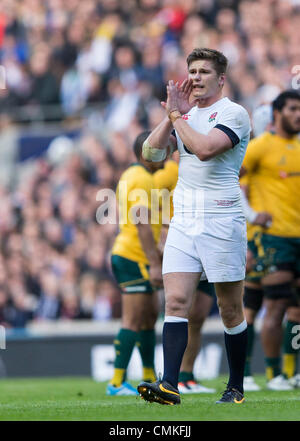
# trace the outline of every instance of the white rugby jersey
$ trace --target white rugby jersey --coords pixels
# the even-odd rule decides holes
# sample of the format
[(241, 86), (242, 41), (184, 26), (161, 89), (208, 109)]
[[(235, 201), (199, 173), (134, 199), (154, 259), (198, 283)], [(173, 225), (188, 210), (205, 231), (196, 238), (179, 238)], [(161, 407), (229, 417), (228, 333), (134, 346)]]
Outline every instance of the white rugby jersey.
[(180, 155), (178, 181), (174, 193), (173, 201), (174, 205), (174, 215), (191, 214), (192, 217), (205, 214), (236, 213), (243, 213), (241, 202), (239, 180), (239, 173), (245, 154), (251, 131), (249, 115), (243, 107), (225, 97), (208, 107), (204, 108), (193, 107), (187, 114), (182, 117), (193, 129), (202, 134), (208, 134), (211, 129), (215, 127), (225, 132), (232, 141), (233, 147), (211, 159), (203, 162), (195, 155), (188, 151), (176, 131), (177, 144)]

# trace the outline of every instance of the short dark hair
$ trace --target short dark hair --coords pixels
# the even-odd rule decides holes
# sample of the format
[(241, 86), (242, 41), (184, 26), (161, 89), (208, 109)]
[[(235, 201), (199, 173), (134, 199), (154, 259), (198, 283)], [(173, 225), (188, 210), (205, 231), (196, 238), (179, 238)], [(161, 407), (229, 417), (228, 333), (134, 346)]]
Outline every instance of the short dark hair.
[(274, 110), (278, 110), (280, 113), (286, 104), (286, 101), (289, 99), (295, 99), (300, 100), (300, 95), (298, 91), (292, 90), (288, 90), (279, 94), (276, 99), (272, 102), (272, 109), (274, 114)]
[(228, 63), (228, 61), (224, 54), (216, 50), (207, 48), (196, 48), (188, 55), (187, 59), (187, 63), (188, 67), (193, 62), (197, 60), (208, 60), (212, 61), (214, 68), (216, 71), (218, 75), (224, 74), (226, 71)]
[(151, 131), (145, 131), (141, 133), (140, 133), (135, 140), (133, 147), (134, 152), (136, 157), (138, 160), (141, 158), (142, 152), (142, 148), (143, 144), (148, 137), (150, 135)]

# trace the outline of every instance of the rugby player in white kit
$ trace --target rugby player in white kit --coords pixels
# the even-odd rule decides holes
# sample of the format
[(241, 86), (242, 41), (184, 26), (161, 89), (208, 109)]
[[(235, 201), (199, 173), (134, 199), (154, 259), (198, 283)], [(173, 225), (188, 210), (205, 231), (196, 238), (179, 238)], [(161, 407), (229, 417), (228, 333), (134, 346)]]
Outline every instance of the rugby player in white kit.
[(229, 379), (226, 389), (218, 403), (240, 403), (244, 402), (243, 387), (243, 375), (246, 355), (247, 335), (247, 324), (244, 316), (242, 299), (246, 260), (246, 224), (242, 209), (239, 182), (239, 173), (250, 135), (250, 122), (247, 110), (222, 95), (227, 65), (227, 58), (218, 51), (206, 48), (194, 49), (187, 59), (188, 78), (180, 85), (170, 80), (167, 86), (167, 101), (162, 103), (167, 115), (148, 137), (143, 146), (143, 155), (146, 160), (158, 161), (165, 157), (168, 146), (178, 148), (180, 155), (178, 182), (174, 194), (174, 214), (170, 226), (163, 257), (163, 273), (165, 296), (165, 316), (163, 332), (164, 373), (162, 379), (154, 383), (141, 383), (137, 388), (142, 398), (164, 404), (180, 404), (180, 396), (177, 388), (179, 371), (188, 336), (188, 313), (199, 278), (214, 282), (220, 315), (224, 325), (225, 344), (229, 368)]

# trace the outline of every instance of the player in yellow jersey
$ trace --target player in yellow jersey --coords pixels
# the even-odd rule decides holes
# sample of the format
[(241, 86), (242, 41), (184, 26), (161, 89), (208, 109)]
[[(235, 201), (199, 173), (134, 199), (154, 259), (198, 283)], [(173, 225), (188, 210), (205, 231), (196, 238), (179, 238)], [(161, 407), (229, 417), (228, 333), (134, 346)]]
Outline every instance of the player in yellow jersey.
[[(272, 218), (270, 214), (264, 211), (264, 207), (261, 203), (260, 190), (255, 177), (249, 173), (240, 179), (241, 192), (244, 213), (247, 220), (247, 256), (246, 275), (244, 293), (244, 309), (247, 322), (247, 332), (248, 336), (247, 345), (247, 352), (244, 375), (244, 391), (257, 391), (261, 389), (252, 376), (251, 364), (255, 338), (255, 320), (263, 302), (263, 290), (260, 282), (263, 275), (263, 267), (260, 262), (263, 256), (263, 249), (260, 244), (260, 240), (262, 232), (262, 227), (268, 227), (271, 223)], [(263, 133), (272, 129), (272, 109), (271, 105), (264, 104), (255, 109), (252, 115), (252, 124), (254, 137), (258, 137)]]
[[(122, 290), (122, 321), (121, 328), (114, 342), (116, 355), (114, 366), (114, 375), (107, 387), (107, 395), (136, 395), (138, 391), (126, 381), (126, 372), (135, 344), (139, 347), (143, 365), (143, 378), (152, 381), (156, 379), (154, 367), (155, 333), (154, 328), (158, 313), (158, 307), (157, 288), (162, 287), (161, 254), (157, 246), (160, 234), (160, 228), (159, 211), (157, 205), (157, 192), (154, 184), (153, 173), (163, 166), (164, 162), (148, 162), (141, 157), (143, 143), (150, 132), (144, 132), (137, 137), (134, 146), (134, 151), (138, 162), (128, 168), (122, 175), (118, 184), (117, 193), (119, 205), (119, 217), (120, 231), (115, 240), (112, 251), (112, 269), (118, 283)], [(157, 212), (151, 211), (151, 207), (157, 207)]]
[(260, 190), (255, 183), (255, 178), (248, 174), (240, 179), (240, 183), (242, 191), (243, 203), (244, 212), (247, 220), (247, 258), (246, 275), (244, 293), (244, 310), (247, 323), (247, 331), (248, 335), (247, 348), (247, 354), (244, 375), (244, 391), (257, 391), (261, 389), (255, 382), (251, 372), (251, 360), (254, 346), (255, 334), (255, 330), (254, 325), (256, 316), (261, 308), (263, 301), (263, 290), (261, 284), (261, 279), (264, 274), (263, 267), (261, 260), (264, 254), (264, 250), (260, 243), (263, 228), (267, 228), (271, 223), (272, 218), (270, 214), (263, 211), (264, 208), (261, 203), (259, 194)]
[[(298, 136), (300, 129), (300, 95), (295, 91), (287, 91), (280, 94), (272, 104), (274, 123), (274, 133), (265, 133), (254, 140), (249, 144), (243, 164), (243, 168), (255, 182), (259, 190), (257, 194), (259, 206), (272, 215), (272, 223), (268, 229), (263, 229), (259, 244), (263, 251), (263, 257), (260, 262), (264, 272), (261, 279), (261, 283), (263, 288), (265, 312), (261, 334), (263, 347), (265, 355), (268, 388), (274, 390), (286, 390), (283, 384), (285, 379), (281, 374), (280, 360), (280, 350), (282, 339), (282, 323), (284, 315), (288, 311), (288, 319), (292, 326), (289, 332), (291, 338), (294, 325), (300, 322), (299, 294), (300, 282), (300, 224), (299, 220), (300, 206), (300, 144)], [(295, 353), (291, 358), (295, 359)]]
[[(201, 331), (203, 324), (209, 313), (213, 304), (214, 288), (213, 284), (206, 281), (201, 281), (198, 285), (189, 314), (188, 331), (188, 343), (183, 358), (179, 375), (178, 389), (180, 393), (186, 394), (205, 393), (214, 393), (215, 389), (209, 388), (197, 382), (193, 374), (194, 364), (200, 349), (201, 343)], [(164, 200), (162, 216), (162, 223), (161, 244), (165, 242), (170, 221), (173, 215), (173, 207), (172, 192), (174, 191), (178, 178), (178, 163), (174, 160), (168, 160), (165, 164), (163, 169), (157, 171), (154, 175), (155, 187), (160, 189), (161, 193), (166, 191)], [(171, 197), (168, 197), (168, 191)], [(175, 151), (174, 155), (178, 154)]]

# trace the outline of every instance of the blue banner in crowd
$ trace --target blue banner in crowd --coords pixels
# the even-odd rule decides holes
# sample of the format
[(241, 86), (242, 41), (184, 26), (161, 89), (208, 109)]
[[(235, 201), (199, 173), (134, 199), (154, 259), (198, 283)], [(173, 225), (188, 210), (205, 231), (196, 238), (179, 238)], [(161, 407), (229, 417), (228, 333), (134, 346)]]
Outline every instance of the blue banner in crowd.
[(18, 158), (20, 162), (25, 161), (29, 159), (38, 158), (42, 156), (47, 150), (50, 144), (56, 137), (61, 136), (66, 136), (73, 140), (80, 135), (80, 128), (72, 131), (66, 132), (60, 132), (42, 135), (41, 133), (30, 133), (22, 134), (19, 139), (19, 153)]

